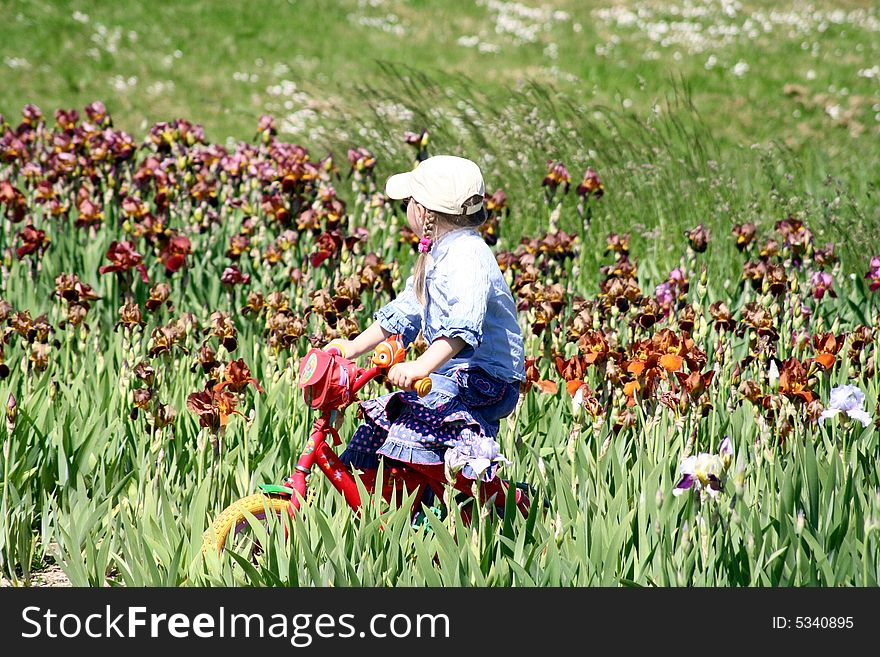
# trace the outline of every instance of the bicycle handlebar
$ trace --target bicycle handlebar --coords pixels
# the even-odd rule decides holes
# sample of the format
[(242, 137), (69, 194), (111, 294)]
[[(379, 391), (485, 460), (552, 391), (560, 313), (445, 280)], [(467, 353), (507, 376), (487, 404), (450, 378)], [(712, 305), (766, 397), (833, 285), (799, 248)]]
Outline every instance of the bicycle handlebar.
[(420, 397), (424, 397), (431, 391), (432, 387), (432, 382), (429, 376), (416, 381), (414, 385), (414, 389)]
[[(353, 386), (352, 392), (355, 393), (381, 372), (390, 368), (395, 363), (391, 363), (388, 367), (375, 366), (371, 368), (364, 370)], [(432, 389), (432, 382), (429, 376), (414, 381), (414, 389), (420, 397), (426, 396)], [(329, 346), (324, 350), (328, 353), (334, 353), (344, 358), (345, 357), (341, 349), (337, 345)]]

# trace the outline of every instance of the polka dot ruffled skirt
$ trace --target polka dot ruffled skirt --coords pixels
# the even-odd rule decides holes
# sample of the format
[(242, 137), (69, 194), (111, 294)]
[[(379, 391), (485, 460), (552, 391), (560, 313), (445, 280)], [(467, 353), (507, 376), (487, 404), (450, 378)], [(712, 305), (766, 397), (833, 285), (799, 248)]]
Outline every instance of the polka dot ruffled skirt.
[(499, 428), (499, 420), (513, 412), (519, 397), (519, 384), (500, 381), (489, 376), (479, 369), (461, 369), (449, 375), (432, 374), (433, 391), (421, 399), (415, 392), (399, 391), (359, 403), (364, 422), (357, 430), (340, 459), (359, 469), (377, 468), (380, 455), (397, 461), (432, 465), (447, 462), (470, 478), (493, 479), (496, 467), (507, 460), (500, 453), (495, 439)]

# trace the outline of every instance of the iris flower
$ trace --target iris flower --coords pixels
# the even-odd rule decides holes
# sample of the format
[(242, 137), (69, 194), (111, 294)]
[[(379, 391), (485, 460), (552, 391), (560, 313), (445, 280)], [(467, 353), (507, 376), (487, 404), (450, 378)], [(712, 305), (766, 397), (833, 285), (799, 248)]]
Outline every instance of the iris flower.
[(864, 427), (870, 426), (873, 418), (864, 410), (865, 394), (861, 389), (853, 385), (842, 385), (831, 389), (829, 405), (820, 415), (819, 420), (821, 422), (842, 412), (850, 418), (860, 421)]
[(865, 275), (865, 279), (871, 281), (870, 288), (871, 291), (875, 291), (880, 288), (880, 256), (871, 257), (869, 270)]
[(705, 491), (709, 496), (714, 498), (723, 488), (723, 480), (732, 460), (733, 452), (732, 444), (729, 437), (725, 437), (720, 446), (718, 454), (703, 453), (685, 458), (680, 465), (680, 471), (682, 478), (674, 488), (673, 493), (677, 497), (687, 490), (693, 488), (697, 491)]
[(462, 470), (463, 475), (471, 479), (478, 479), (489, 481), (494, 478), (494, 471), (501, 464), (507, 464), (511, 463), (500, 453), (500, 445), (492, 437), (484, 436), (473, 441), (467, 442), (463, 441), (457, 445), (447, 450), (445, 454), (445, 461), (448, 468), (454, 472)]
[(810, 281), (813, 291), (814, 299), (821, 300), (827, 292), (832, 298), (837, 296), (833, 288), (833, 279), (831, 275), (823, 271), (817, 271), (812, 274)]

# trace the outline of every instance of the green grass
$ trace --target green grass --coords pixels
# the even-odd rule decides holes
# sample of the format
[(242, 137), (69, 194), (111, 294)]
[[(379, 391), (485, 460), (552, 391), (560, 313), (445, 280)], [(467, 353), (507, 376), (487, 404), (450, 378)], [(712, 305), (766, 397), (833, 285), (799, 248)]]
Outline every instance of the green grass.
[[(258, 115), (270, 110), (279, 117), (311, 105), (323, 114), (339, 108), (359, 112), (381, 99), (358, 94), (358, 84), (382, 80), (378, 62), (405, 62), (422, 71), (469, 74), (478, 88), (503, 103), (505, 88), (530, 79), (555, 85), (563, 95), (580, 104), (600, 104), (618, 108), (628, 99), (634, 112), (644, 113), (670, 95), (670, 79), (685, 78), (693, 88), (697, 105), (715, 132), (732, 143), (752, 144), (781, 139), (800, 145), (817, 142), (837, 157), (877, 135), (877, 79), (857, 75), (877, 62), (876, 27), (855, 13), (841, 24), (819, 19), (801, 3), (745, 3), (733, 18), (725, 15), (717, 1), (696, 5), (709, 8), (703, 17), (672, 15), (672, 5), (648, 2), (632, 4), (556, 0), (533, 5), (545, 12), (532, 18), (496, 8), (516, 3), (451, 3), (436, 1), (367, 3), (353, 0), (272, 2), (263, 0), (251, 3), (3, 2), (5, 20), (0, 32), (5, 71), (0, 113), (14, 117), (24, 103), (35, 102), (48, 108), (80, 106), (104, 98), (121, 127), (137, 132), (155, 121), (196, 116), (214, 141), (252, 137)], [(803, 84), (812, 95), (830, 93), (829, 104), (855, 102), (855, 119), (864, 126), (863, 138), (852, 138), (821, 109), (806, 111), (795, 117), (796, 103), (782, 92), (786, 83)], [(294, 82), (307, 97), (289, 98), (271, 94), (270, 87), (286, 79)], [(711, 28), (741, 28), (749, 20), (758, 34), (712, 39)], [(534, 40), (530, 42), (504, 31), (499, 16), (518, 22)], [(644, 13), (638, 24), (607, 13), (614, 6)], [(871, 2), (847, 2), (845, 9), (878, 19)], [(458, 40), (475, 36), (498, 51), (483, 52)], [(322, 130), (318, 120), (310, 128), (288, 135), (311, 144), (313, 130)], [(798, 33), (783, 23), (787, 12), (801, 21)], [(138, 80), (120, 91), (112, 85), (116, 77)], [(811, 6), (828, 14), (842, 3), (819, 3)], [(664, 24), (671, 42), (665, 45), (655, 35)], [(689, 43), (682, 36), (688, 23), (698, 39)], [(741, 77), (731, 71), (738, 61), (749, 66)], [(403, 30), (402, 37), (382, 30), (382, 25)], [(282, 107), (285, 100), (293, 100), (292, 109)], [(567, 14), (554, 19), (552, 10)], [(717, 62), (707, 69), (709, 56)]]

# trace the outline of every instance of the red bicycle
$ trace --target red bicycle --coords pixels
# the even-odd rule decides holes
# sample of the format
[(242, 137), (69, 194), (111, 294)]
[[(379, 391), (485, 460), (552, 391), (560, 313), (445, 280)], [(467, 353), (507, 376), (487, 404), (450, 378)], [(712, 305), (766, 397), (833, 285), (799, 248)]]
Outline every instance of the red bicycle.
[[(357, 401), (357, 393), (368, 383), (404, 359), (405, 350), (400, 336), (392, 336), (377, 346), (370, 361), (372, 366), (365, 369), (344, 358), (337, 348), (311, 349), (300, 362), (299, 383), (307, 403), (322, 412), (313, 425), (310, 436), (292, 473), (279, 485), (260, 485), (260, 492), (237, 500), (224, 509), (204, 535), (203, 552), (213, 551), (222, 552), (230, 541), (253, 545), (253, 539), (246, 536), (251, 530), (249, 519), (266, 520), (270, 515), (296, 514), (306, 496), (307, 479), (316, 465), (356, 513), (363, 505), (355, 474), (338, 457), (333, 448), (342, 442), (334, 425), (345, 408)], [(405, 493), (416, 491), (413, 516), (418, 512), (424, 494), (430, 490), (441, 501), (447, 482), (444, 465), (409, 464), (386, 459), (382, 487), (382, 497), (388, 501), (406, 499)], [(497, 479), (479, 486), (481, 503), (494, 496), (494, 506), (501, 508), (505, 506), (510, 485)], [(514, 484), (515, 504), (523, 515), (528, 515), (530, 503), (526, 484)], [(459, 475), (451, 484), (459, 493), (458, 498), (474, 499), (473, 481)], [(359, 475), (365, 490), (372, 496), (376, 485), (376, 473), (369, 472)], [(431, 391), (430, 377), (416, 381), (415, 390), (421, 397)], [(332, 438), (333, 446), (327, 443), (328, 436)]]

